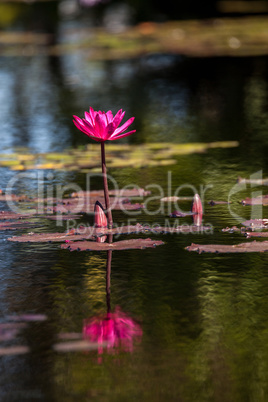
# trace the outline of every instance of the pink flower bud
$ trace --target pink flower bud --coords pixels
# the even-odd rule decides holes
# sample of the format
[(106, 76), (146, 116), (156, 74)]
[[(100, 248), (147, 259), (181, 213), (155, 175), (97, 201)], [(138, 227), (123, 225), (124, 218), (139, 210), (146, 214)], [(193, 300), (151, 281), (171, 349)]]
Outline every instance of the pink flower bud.
[(94, 221), (95, 227), (100, 228), (107, 227), (107, 219), (103, 208), (100, 202), (98, 201), (96, 201), (94, 209)]

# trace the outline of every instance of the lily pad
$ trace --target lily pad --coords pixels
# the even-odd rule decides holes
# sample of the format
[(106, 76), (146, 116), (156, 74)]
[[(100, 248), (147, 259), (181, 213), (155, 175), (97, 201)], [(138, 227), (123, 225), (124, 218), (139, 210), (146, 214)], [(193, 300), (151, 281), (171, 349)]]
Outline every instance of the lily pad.
[(258, 228), (259, 230), (260, 228), (263, 229), (268, 228), (268, 219), (250, 219), (252, 220), (248, 220), (242, 223), (243, 226), (248, 227), (252, 229)]
[(61, 342), (53, 345), (53, 349), (58, 352), (71, 352), (84, 351), (97, 350), (101, 346), (107, 346), (107, 343), (93, 343), (86, 340), (77, 340), (79, 341), (75, 341)]
[(20, 345), (14, 345), (16, 346), (1, 347), (0, 350), (0, 356), (5, 356), (23, 354), (31, 352), (28, 346)]
[(259, 185), (268, 185), (268, 178), (262, 179), (248, 179), (240, 177), (238, 177), (237, 182), (240, 183), (250, 184)]
[[(110, 196), (123, 197), (142, 197), (147, 196), (151, 194), (151, 192), (146, 190), (142, 188), (135, 188), (131, 189), (127, 189), (109, 190), (109, 194)], [(71, 197), (76, 197), (103, 197), (104, 199), (104, 193), (103, 189), (98, 191), (83, 191), (75, 192), (71, 194)]]
[(33, 215), (31, 214), (18, 214), (14, 212), (8, 211), (0, 211), (0, 220), (14, 220), (23, 219), (27, 219)]
[(63, 233), (30, 233), (20, 236), (14, 236), (10, 238), (8, 238), (8, 241), (17, 242), (37, 243), (46, 242), (61, 242), (79, 240), (90, 239), (90, 238), (94, 239), (93, 236), (85, 234), (70, 234), (70, 235)]
[(47, 316), (44, 314), (22, 314), (20, 315), (13, 315), (7, 316), (7, 319), (13, 321), (17, 321), (30, 322), (34, 321), (35, 322), (39, 322), (47, 320)]
[(169, 197), (164, 197), (159, 200), (162, 202), (168, 202), (185, 201), (191, 201), (193, 197), (185, 197), (171, 196)]
[(196, 213), (191, 211), (187, 212), (183, 212), (176, 210), (177, 211), (173, 211), (170, 215), (170, 217), (174, 218), (179, 217), (183, 217), (192, 216), (196, 214)]
[(93, 226), (80, 226), (79, 228), (73, 229), (66, 233), (33, 233), (27, 234), (20, 236), (14, 236), (8, 239), (9, 241), (18, 242), (28, 242), (32, 243), (47, 242), (65, 242), (83, 240), (95, 239), (96, 237), (100, 237), (111, 234), (112, 235), (142, 233), (147, 229), (140, 224), (132, 225), (124, 226), (111, 229), (105, 228), (96, 228)]
[(248, 238), (255, 237), (268, 237), (268, 232), (245, 232), (245, 236)]
[(51, 220), (69, 220), (74, 220), (79, 219), (83, 216), (81, 215), (72, 215), (66, 214), (68, 215), (61, 214), (59, 218), (59, 215), (45, 215), (40, 217), (43, 218)]
[(200, 254), (204, 252), (211, 253), (235, 253), (258, 252), (267, 252), (268, 250), (268, 241), (264, 241), (262, 242), (258, 241), (254, 241), (252, 242), (242, 243), (234, 245), (218, 245), (212, 244), (206, 245), (196, 244), (192, 243), (191, 246), (186, 247), (186, 250), (191, 251), (195, 251), (199, 253)]
[(224, 205), (229, 204), (232, 202), (224, 201), (217, 201), (211, 200), (208, 204), (212, 206), (219, 205)]
[(232, 233), (237, 232), (242, 232), (242, 233), (246, 231), (248, 229), (244, 228), (239, 228), (236, 226), (232, 226), (234, 227), (227, 227), (222, 229), (222, 232)]
[(63, 249), (68, 249), (71, 251), (89, 251), (117, 250), (140, 249), (148, 248), (153, 248), (159, 245), (163, 245), (165, 243), (160, 240), (154, 241), (156, 240), (146, 239), (133, 239), (120, 241), (112, 243), (102, 243), (85, 241), (81, 242), (73, 242), (66, 244), (62, 244), (61, 247)]
[(36, 228), (37, 226), (38, 225), (31, 223), (23, 221), (21, 222), (16, 221), (18, 222), (3, 222), (5, 223), (0, 222), (0, 231), (12, 230), (29, 228), (32, 227)]
[(250, 198), (248, 197), (241, 201), (242, 205), (268, 205), (268, 195), (262, 195), (262, 196)]

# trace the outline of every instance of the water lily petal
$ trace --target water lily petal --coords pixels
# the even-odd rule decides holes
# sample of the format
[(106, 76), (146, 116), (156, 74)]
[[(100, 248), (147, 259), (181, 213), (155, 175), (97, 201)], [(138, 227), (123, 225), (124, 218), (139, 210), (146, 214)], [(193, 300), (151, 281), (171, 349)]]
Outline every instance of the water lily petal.
[(121, 111), (123, 110), (121, 108), (116, 114), (113, 120), (113, 122), (115, 126), (116, 129), (121, 122), (125, 114), (126, 113)]
[(108, 139), (112, 136), (113, 132), (114, 134), (115, 128), (113, 121), (111, 124), (110, 122), (106, 128), (107, 135), (107, 139)]
[(103, 138), (103, 134), (104, 136), (106, 132), (105, 127), (105, 122), (104, 122), (102, 117), (99, 113), (96, 115), (95, 122), (95, 126), (96, 130), (99, 134), (99, 136)]
[(86, 134), (89, 135), (89, 133), (85, 126), (83, 126), (85, 125), (79, 122), (79, 121), (74, 119), (73, 122), (77, 128)]
[(113, 123), (113, 115), (111, 110), (110, 110), (106, 112), (107, 124), (111, 123), (112, 121)]
[(120, 134), (124, 131), (131, 125), (135, 118), (136, 117), (133, 117), (128, 120), (120, 127), (115, 130), (114, 135)]
[(89, 122), (90, 122), (91, 125), (94, 126), (94, 121), (96, 120), (92, 119), (92, 118), (91, 114), (87, 112), (85, 112), (85, 119)]
[(111, 140), (117, 140), (117, 139), (125, 137), (130, 135), (134, 133), (135, 132), (137, 131), (135, 130), (133, 130), (131, 131), (120, 135), (112, 136), (108, 139)]
[(97, 112), (95, 111), (94, 110), (92, 107), (90, 107), (89, 112), (93, 121), (95, 121), (95, 119)]

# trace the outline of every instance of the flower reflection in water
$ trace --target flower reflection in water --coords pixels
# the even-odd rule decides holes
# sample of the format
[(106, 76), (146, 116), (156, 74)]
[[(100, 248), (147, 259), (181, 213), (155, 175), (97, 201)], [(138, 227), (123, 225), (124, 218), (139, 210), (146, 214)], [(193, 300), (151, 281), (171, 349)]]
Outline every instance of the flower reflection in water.
[(92, 342), (96, 342), (100, 344), (98, 351), (99, 355), (103, 353), (103, 343), (107, 343), (107, 352), (112, 353), (116, 351), (116, 349), (121, 349), (126, 352), (133, 352), (133, 341), (140, 341), (142, 336), (142, 330), (139, 324), (134, 321), (131, 317), (122, 312), (119, 306), (117, 306), (114, 313), (108, 312), (102, 316), (93, 317), (84, 321), (83, 333), (84, 337)]
[[(112, 252), (110, 249), (107, 253), (106, 278), (106, 296), (107, 312), (104, 314), (90, 318), (84, 320), (83, 333), (84, 338), (92, 342), (96, 342), (99, 344), (98, 353), (102, 354), (104, 349), (103, 345), (104, 343), (108, 353), (113, 353), (122, 350), (125, 352), (132, 352), (134, 341), (137, 342), (141, 341), (142, 334), (142, 330), (141, 326), (125, 313), (121, 310), (120, 306), (116, 306), (115, 311), (111, 313), (110, 294), (111, 264), (112, 258)], [(109, 242), (112, 243), (112, 236), (109, 234)]]

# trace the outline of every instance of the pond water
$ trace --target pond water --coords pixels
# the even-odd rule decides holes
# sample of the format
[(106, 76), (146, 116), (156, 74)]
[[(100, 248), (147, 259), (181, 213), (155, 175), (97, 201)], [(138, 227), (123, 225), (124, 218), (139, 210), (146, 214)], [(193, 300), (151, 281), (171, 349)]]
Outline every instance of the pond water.
[[(151, 234), (130, 236), (163, 240), (166, 244), (152, 249), (117, 251), (112, 252), (110, 308), (113, 315), (107, 318), (106, 272), (107, 252), (71, 252), (61, 249), (57, 243), (30, 244), (7, 242), (10, 236), (25, 233), (30, 230), (1, 231), (0, 312), (0, 396), (2, 401), (191, 401), (268, 401), (268, 253), (232, 254), (200, 254), (187, 252), (184, 248), (192, 243), (234, 244), (244, 242), (245, 238), (239, 233), (221, 233), (222, 228), (239, 224), (257, 213), (268, 219), (268, 206), (258, 209), (241, 205), (239, 201), (255, 192), (267, 194), (267, 186), (249, 186), (242, 189), (235, 187), (238, 176), (249, 178), (253, 176), (268, 177), (267, 153), (268, 149), (268, 57), (238, 58), (192, 59), (154, 53), (135, 60), (92, 61), (80, 51), (71, 54), (59, 56), (33, 55), (0, 58), (0, 125), (1, 153), (22, 152), (26, 146), (34, 153), (53, 152), (84, 146), (89, 140), (72, 125), (72, 114), (81, 116), (90, 105), (97, 109), (118, 111), (122, 107), (128, 117), (135, 116), (136, 133), (119, 142), (131, 144), (159, 142), (185, 143), (239, 140), (239, 146), (234, 148), (214, 148), (204, 153), (177, 156), (176, 164), (165, 166), (112, 169), (108, 171), (121, 188), (131, 183), (151, 190), (152, 194), (142, 200), (147, 205), (144, 210), (128, 215), (120, 211), (114, 211), (114, 220), (118, 225), (137, 222), (172, 226), (176, 221), (168, 216), (177, 207), (173, 204), (161, 204), (160, 197), (176, 194), (192, 197), (195, 192), (204, 193), (204, 223), (212, 227), (208, 232), (197, 234)], [(122, 347), (78, 351), (73, 348), (81, 346), (83, 324), (95, 317), (100, 331), (99, 340), (105, 339), (105, 332), (116, 330), (115, 337)], [(45, 185), (62, 186), (74, 183), (86, 190), (88, 173), (57, 171), (43, 171)], [(14, 192), (36, 195), (40, 172), (34, 170), (19, 177), (14, 186)], [(0, 187), (4, 190), (17, 173), (1, 166)], [(59, 231), (54, 222), (39, 220), (39, 232)], [(232, 191), (232, 204), (209, 206), (210, 199), (227, 201)], [(191, 200), (179, 205), (185, 212), (191, 209)], [(118, 321), (124, 326), (125, 338), (119, 336)], [(191, 224), (191, 218), (179, 218), (179, 224)], [(93, 186), (101, 188), (99, 177), (92, 180)], [(6, 203), (1, 203), (1, 209), (7, 209)], [(119, 240), (130, 237), (121, 235)]]

